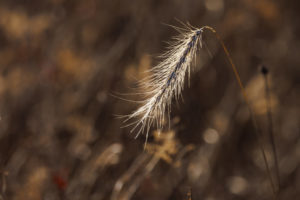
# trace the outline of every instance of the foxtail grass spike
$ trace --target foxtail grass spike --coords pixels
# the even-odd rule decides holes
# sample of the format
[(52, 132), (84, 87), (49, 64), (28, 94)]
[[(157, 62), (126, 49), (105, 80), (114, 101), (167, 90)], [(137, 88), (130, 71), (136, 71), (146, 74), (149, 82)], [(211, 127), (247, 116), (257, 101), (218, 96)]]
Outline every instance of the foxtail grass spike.
[(140, 82), (143, 90), (148, 92), (147, 98), (143, 103), (141, 107), (127, 117), (126, 121), (132, 119), (136, 119), (132, 131), (138, 129), (136, 136), (145, 131), (147, 135), (152, 124), (156, 124), (158, 128), (162, 128), (165, 117), (166, 110), (170, 111), (171, 102), (173, 98), (179, 99), (179, 98), (184, 87), (186, 73), (190, 74), (190, 70), (192, 62), (195, 57), (198, 48), (202, 46), (202, 34), (204, 29), (192, 29), (192, 27), (188, 27), (188, 29), (178, 29), (181, 33), (181, 37), (176, 37), (174, 43), (170, 45), (169, 49), (160, 57), (164, 60), (156, 66), (150, 71), (151, 75), (147, 78)]
[(223, 41), (213, 27), (205, 26), (199, 29), (195, 28), (190, 25), (186, 25), (185, 28), (176, 28), (181, 34), (180, 36), (175, 38), (175, 42), (170, 44), (168, 51), (164, 53), (161, 57), (164, 60), (156, 66), (150, 71), (151, 75), (140, 83), (144, 91), (147, 91), (147, 95), (141, 106), (131, 114), (125, 116), (126, 118), (125, 123), (132, 119), (136, 120), (129, 125), (133, 125), (132, 132), (138, 129), (136, 136), (137, 138), (142, 132), (146, 132), (146, 141), (147, 141), (150, 128), (154, 122), (159, 129), (162, 128), (165, 117), (166, 109), (169, 117), (171, 104), (173, 98), (179, 98), (183, 89), (186, 73), (190, 74), (191, 65), (196, 56), (197, 49), (202, 46), (202, 36), (205, 29), (213, 33), (222, 47), (233, 71), (247, 106), (249, 110), (262, 155), (275, 199), (277, 199), (276, 189), (272, 178), (270, 168), (266, 156), (262, 139), (262, 135), (257, 123), (256, 117), (249, 103), (248, 98), (236, 67)]

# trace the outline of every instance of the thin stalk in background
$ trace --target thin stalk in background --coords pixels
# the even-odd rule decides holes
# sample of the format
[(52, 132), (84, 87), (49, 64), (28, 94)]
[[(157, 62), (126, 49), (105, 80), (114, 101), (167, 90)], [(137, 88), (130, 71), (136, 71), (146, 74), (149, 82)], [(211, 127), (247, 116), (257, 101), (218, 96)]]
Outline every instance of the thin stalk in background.
[(276, 144), (274, 135), (273, 122), (271, 106), (271, 95), (270, 88), (268, 80), (268, 74), (269, 70), (264, 66), (262, 66), (261, 71), (263, 75), (265, 84), (265, 94), (267, 111), (268, 127), (269, 135), (271, 142), (272, 149), (274, 158), (275, 171), (278, 184), (277, 192), (280, 192), (280, 185), (281, 185), (279, 168), (278, 161), (278, 156), (276, 148)]

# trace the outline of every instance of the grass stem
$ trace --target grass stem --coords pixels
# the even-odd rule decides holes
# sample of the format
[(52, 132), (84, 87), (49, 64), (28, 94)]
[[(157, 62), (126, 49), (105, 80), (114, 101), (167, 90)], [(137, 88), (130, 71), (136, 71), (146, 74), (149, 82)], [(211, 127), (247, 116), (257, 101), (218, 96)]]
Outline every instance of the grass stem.
[(262, 134), (258, 126), (255, 113), (254, 114), (253, 110), (250, 105), (247, 94), (246, 95), (245, 89), (243, 85), (236, 67), (229, 53), (229, 52), (220, 36), (219, 35), (216, 31), (216, 30), (211, 27), (207, 26), (202, 27), (208, 30), (215, 34), (216, 37), (223, 49), (229, 61), (234, 74), (242, 93), (245, 102), (248, 108), (252, 121), (255, 131), (257, 139), (259, 144), (260, 150), (262, 154), (266, 169), (270, 182), (273, 194), (274, 194), (275, 199), (277, 199), (277, 196), (274, 182), (272, 178), (271, 171), (269, 166), (264, 148)]

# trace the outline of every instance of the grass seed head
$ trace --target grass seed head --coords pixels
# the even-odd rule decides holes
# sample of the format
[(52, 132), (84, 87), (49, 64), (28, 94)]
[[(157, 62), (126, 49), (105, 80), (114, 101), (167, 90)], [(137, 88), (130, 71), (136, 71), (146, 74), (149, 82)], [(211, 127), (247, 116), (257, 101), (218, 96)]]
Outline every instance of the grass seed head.
[(160, 56), (162, 60), (159, 64), (151, 69), (149, 77), (139, 82), (143, 91), (147, 91), (144, 100), (139, 108), (131, 114), (126, 116), (126, 122), (133, 120), (129, 125), (133, 125), (132, 132), (137, 130), (136, 138), (141, 133), (145, 132), (147, 137), (152, 124), (156, 124), (157, 128), (162, 128), (164, 119), (169, 116), (171, 108), (171, 103), (173, 98), (179, 98), (183, 89), (186, 75), (190, 76), (190, 69), (198, 48), (202, 46), (202, 38), (203, 28), (197, 29), (193, 28), (189, 25), (184, 28), (179, 28), (175, 27), (176, 30), (180, 32), (180, 36), (175, 37), (173, 42), (171, 42), (166, 52)]

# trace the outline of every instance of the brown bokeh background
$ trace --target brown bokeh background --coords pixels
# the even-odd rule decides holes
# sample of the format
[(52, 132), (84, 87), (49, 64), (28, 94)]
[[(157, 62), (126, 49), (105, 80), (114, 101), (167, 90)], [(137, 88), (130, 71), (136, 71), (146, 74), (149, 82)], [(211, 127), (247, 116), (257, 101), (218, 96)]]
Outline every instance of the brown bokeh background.
[(152, 129), (148, 144), (144, 151), (145, 135), (134, 139), (135, 134), (130, 132), (130, 128), (119, 128), (124, 125), (116, 115), (127, 115), (139, 106), (121, 99), (141, 100), (139, 96), (130, 94), (137, 92), (137, 81), (146, 76), (143, 72), (159, 62), (156, 57), (166, 50), (166, 42), (179, 33), (164, 23), (182, 27), (178, 20), (200, 27), (206, 25), (214, 27), (224, 40), (238, 68), (264, 136), (263, 140), (274, 179), (275, 169), (268, 132), (264, 79), (259, 70), (262, 63), (270, 70), (269, 78), (274, 131), (278, 155), (281, 183), (279, 199), (300, 199), (299, 74), (300, 30), (298, 0), (242, 0), (238, 1), (212, 0), (142, 0), (101, 0), (8, 0), (0, 2), (0, 184), (0, 199), (44, 200), (71, 199), (112, 200), (123, 199), (164, 200), (269, 199), (273, 198), (268, 178), (248, 111), (224, 53), (211, 33), (204, 33), (204, 40), (207, 47), (199, 51), (196, 64), (190, 80), (190, 86), (186, 85), (182, 100), (172, 106), (170, 129), (166, 128), (160, 136)]

